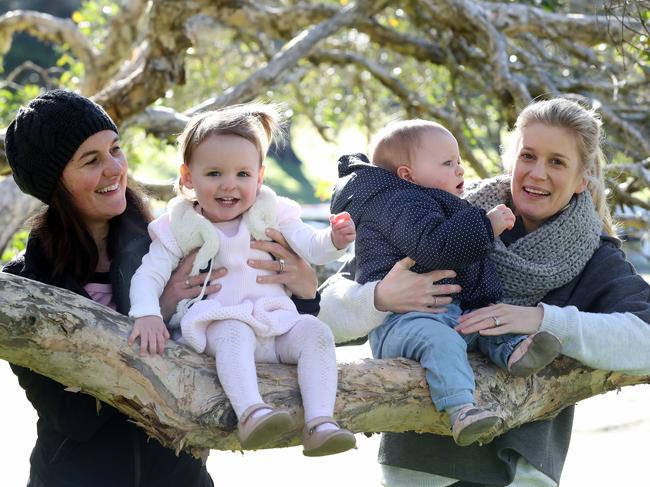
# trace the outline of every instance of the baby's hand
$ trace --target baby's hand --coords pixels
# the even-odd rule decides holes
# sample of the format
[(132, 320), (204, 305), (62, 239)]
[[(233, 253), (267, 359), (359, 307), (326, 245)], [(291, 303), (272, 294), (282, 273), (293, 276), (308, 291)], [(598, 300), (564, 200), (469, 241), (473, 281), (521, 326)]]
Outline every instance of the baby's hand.
[(504, 230), (513, 228), (515, 221), (515, 216), (510, 208), (503, 204), (499, 204), (494, 208), (487, 212), (487, 216), (491, 223), (494, 235), (497, 236), (501, 234)]
[(132, 332), (128, 339), (129, 347), (133, 345), (137, 337), (140, 337), (140, 355), (143, 356), (148, 353), (152, 355), (163, 353), (166, 341), (171, 337), (162, 319), (158, 316), (151, 315), (142, 317), (136, 319)]
[(343, 212), (335, 215), (330, 215), (330, 223), (332, 228), (331, 237), (333, 243), (336, 248), (340, 250), (346, 247), (356, 239), (356, 232), (355, 225), (351, 218), (350, 214), (346, 212)]

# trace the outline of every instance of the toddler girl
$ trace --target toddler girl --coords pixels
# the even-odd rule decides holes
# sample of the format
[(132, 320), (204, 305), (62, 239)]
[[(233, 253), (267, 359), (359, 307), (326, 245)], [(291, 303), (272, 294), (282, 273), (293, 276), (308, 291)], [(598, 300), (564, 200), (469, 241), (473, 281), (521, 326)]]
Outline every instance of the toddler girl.
[[(300, 315), (283, 286), (257, 283), (257, 277), (266, 274), (247, 265), (249, 259), (271, 260), (270, 254), (250, 248), (251, 239), (268, 239), (264, 232), (269, 226), (279, 229), (295, 251), (311, 263), (320, 264), (335, 260), (354, 239), (356, 230), (350, 220), (332, 223), (331, 227), (316, 231), (299, 219), (300, 208), (294, 201), (279, 197), (269, 188), (262, 185), (264, 170), (263, 162), (270, 144), (279, 133), (279, 117), (273, 105), (248, 104), (200, 114), (189, 122), (179, 139), (183, 159), (178, 186), (179, 196), (169, 202), (168, 211), (149, 225), (152, 243), (132, 281), (130, 294), (132, 306), (129, 315), (135, 318), (134, 332), (152, 330), (164, 341), (165, 328), (157, 301), (173, 270), (184, 256), (198, 248), (190, 275), (198, 275), (201, 269), (223, 266), (228, 270), (219, 293), (180, 304), (170, 326), (180, 328), (183, 340), (198, 352), (205, 352), (215, 357), (218, 376), (239, 420), (238, 435), (243, 449), (256, 449), (277, 439), (293, 428), (289, 411), (271, 407), (263, 402), (258, 389), (255, 362), (297, 364), (299, 386), (302, 395), (306, 425), (303, 435), (304, 455), (319, 456), (342, 452), (355, 446), (354, 435), (337, 424), (332, 418), (337, 386), (337, 372), (333, 338), (328, 327), (312, 315)], [(279, 260), (279, 271), (283, 272), (284, 262)]]

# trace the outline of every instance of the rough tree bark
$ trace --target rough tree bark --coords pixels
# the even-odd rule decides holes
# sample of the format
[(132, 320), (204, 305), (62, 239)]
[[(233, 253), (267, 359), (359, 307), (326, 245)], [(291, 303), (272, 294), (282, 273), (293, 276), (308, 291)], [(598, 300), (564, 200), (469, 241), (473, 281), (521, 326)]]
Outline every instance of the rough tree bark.
[[(7, 274), (0, 274), (0, 358), (27, 367), (69, 386), (70, 393), (88, 393), (114, 406), (131, 417), (150, 435), (169, 447), (179, 450), (184, 448), (196, 454), (203, 448), (222, 449), (241, 449), (234, 432), (236, 419), (225, 395), (219, 386), (213, 360), (170, 341), (163, 356), (139, 357), (137, 346), (127, 347), (126, 341), (131, 325), (127, 318), (73, 293)], [(432, 407), (422, 369), (414, 362), (402, 359), (388, 360), (366, 360), (360, 363), (340, 364), (338, 392), (335, 415), (341, 423), (355, 432), (406, 431), (412, 430), (447, 435), (450, 428), (444, 416)], [(471, 356), (471, 362), (477, 377), (477, 403), (492, 403), (500, 412), (505, 421), (486, 441), (493, 436), (532, 420), (551, 418), (565, 407), (585, 398), (628, 385), (650, 383), (650, 376), (626, 376), (621, 374), (588, 369), (567, 358), (560, 358), (534, 378), (512, 378), (477, 356)], [(296, 429), (273, 446), (282, 447), (298, 443), (303, 420), (295, 366), (265, 364), (257, 367), (261, 395), (271, 404), (288, 408), (295, 419)]]

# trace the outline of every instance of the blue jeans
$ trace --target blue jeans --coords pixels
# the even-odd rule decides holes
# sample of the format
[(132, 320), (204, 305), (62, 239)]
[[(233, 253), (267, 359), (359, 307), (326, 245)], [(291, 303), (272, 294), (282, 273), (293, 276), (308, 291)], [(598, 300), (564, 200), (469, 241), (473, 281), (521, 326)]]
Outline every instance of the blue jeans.
[(474, 375), (468, 360), (467, 351), (479, 350), (498, 366), (507, 370), (508, 357), (516, 347), (526, 336), (509, 334), (492, 337), (482, 336), (477, 333), (469, 335), (462, 335), (453, 329), (462, 313), (461, 309), (455, 302), (447, 306), (447, 313), (435, 314), (416, 312), (389, 315), (383, 323), (369, 334), (369, 341), (374, 358), (388, 358), (401, 357), (417, 360), (425, 370), (426, 379), (429, 386), (432, 400), (438, 411), (464, 404), (474, 404), (474, 392), (475, 388)]

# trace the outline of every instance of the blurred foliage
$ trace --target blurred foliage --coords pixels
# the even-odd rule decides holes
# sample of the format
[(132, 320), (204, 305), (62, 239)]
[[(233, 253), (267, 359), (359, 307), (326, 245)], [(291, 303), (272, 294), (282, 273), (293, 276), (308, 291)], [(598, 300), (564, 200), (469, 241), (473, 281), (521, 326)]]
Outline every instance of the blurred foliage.
[(37, 85), (29, 84), (21, 86), (17, 89), (2, 88), (0, 82), (0, 125), (6, 127), (13, 119), (20, 106), (25, 104), (39, 93), (41, 88)]
[[(282, 192), (304, 200), (327, 196), (327, 188), (336, 177), (337, 152), (365, 151), (369, 137), (391, 119), (418, 116), (413, 107), (405, 110), (403, 101), (362, 66), (320, 63), (306, 57), (271, 89), (259, 95), (262, 99), (286, 103), (295, 121), (291, 139), (296, 152), (304, 163), (303, 169), (313, 183), (312, 195), (304, 194), (289, 170), (270, 161), (266, 179), (282, 187)], [(505, 131), (512, 121), (511, 102), (494, 100), (494, 92), (485, 89), (485, 73), (456, 61), (456, 53), (465, 51), (451, 31), (421, 25), (424, 18), (408, 10), (413, 5), (405, 1), (398, 6), (389, 7), (376, 17), (379, 23), (405, 34), (419, 33), (427, 41), (435, 40), (447, 48), (451, 62), (436, 64), (400, 54), (372, 42), (366, 34), (354, 29), (345, 29), (323, 42), (320, 47), (343, 50), (347, 53), (360, 55), (379, 66), (407, 89), (421, 96), (433, 107), (461, 115), (462, 132), (475, 156), (493, 174), (501, 170), (498, 151)], [(186, 60), (186, 84), (172, 87), (154, 104), (173, 108), (181, 112), (242, 82), (263, 65), (282, 47), (283, 42), (246, 32), (208, 23), (196, 32), (194, 47), (188, 48)], [(627, 57), (636, 61), (629, 63), (626, 84), (645, 79), (650, 51), (641, 47), (647, 39), (640, 35), (637, 42), (614, 46), (604, 45), (593, 51), (593, 63), (587, 67), (566, 51), (567, 45), (557, 40), (540, 40), (535, 48), (561, 58), (563, 63), (550, 63), (541, 67), (550, 75), (575, 81), (572, 89), (579, 93), (598, 74), (609, 74), (608, 67)], [(170, 179), (175, 176), (177, 157), (173, 144), (145, 136), (141, 130), (129, 128), (122, 132), (123, 144), (133, 168), (146, 179)], [(77, 2), (65, 1), (70, 16), (97, 49), (102, 49), (109, 18), (118, 12), (117, 2), (106, 0)], [(575, 7), (585, 12), (602, 10), (608, 2), (590, 2), (586, 0), (506, 0), (514, 4), (527, 4), (552, 12), (565, 12)], [(61, 71), (58, 84), (75, 90), (84, 75), (83, 66), (62, 46), (58, 51), (57, 64)], [(25, 88), (11, 94), (0, 90), (0, 121), (7, 123), (21, 102), (30, 98), (34, 88)], [(516, 38), (512, 46), (522, 50), (511, 56), (509, 67), (515, 75), (528, 76), (530, 67), (521, 60), (531, 52), (531, 46)], [(609, 139), (607, 150), (611, 162), (627, 162), (634, 157), (634, 149)], [(52, 2), (10, 1), (10, 7), (32, 8), (44, 11), (43, 4)], [(609, 2), (615, 28), (616, 9), (629, 2)], [(348, 144), (346, 131), (354, 131), (355, 143)], [(316, 128), (307, 135), (302, 127), (307, 124)], [(348, 4), (342, 0), (328, 0), (333, 5)], [(285, 0), (279, 0), (278, 6), (289, 5)], [(530, 93), (537, 98), (548, 93)], [(471, 170), (466, 177), (475, 177)], [(602, 94), (593, 92), (596, 99)], [(638, 108), (630, 104), (630, 111)]]
[[(26, 60), (30, 60), (38, 65), (46, 68), (55, 64), (60, 53), (54, 45), (44, 43), (26, 33), (19, 33), (14, 40), (12, 48), (0, 64), (5, 72), (9, 73)], [(70, 16), (81, 4), (81, 0), (1, 0), (0, 5), (0, 15), (8, 11), (17, 9), (34, 10), (65, 18)], [(26, 73), (24, 77), (18, 78), (17, 83), (33, 83), (37, 81), (32, 73)]]
[(13, 238), (0, 257), (0, 265), (4, 264), (14, 258), (16, 255), (24, 250), (27, 242), (28, 232), (27, 230), (21, 230), (15, 234)]
[(132, 127), (121, 132), (121, 146), (127, 155), (131, 171), (136, 173), (136, 177), (144, 181), (156, 181), (175, 180), (178, 175), (179, 156), (176, 146), (151, 135), (147, 135), (142, 128)]

